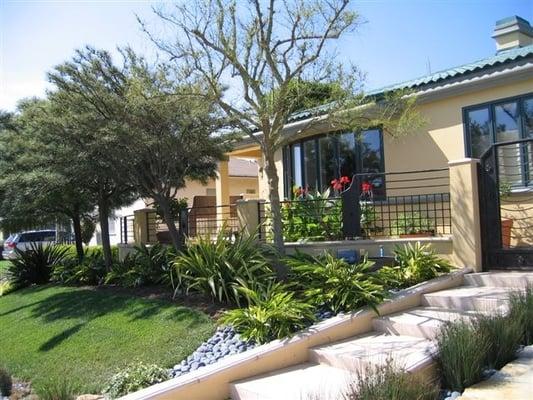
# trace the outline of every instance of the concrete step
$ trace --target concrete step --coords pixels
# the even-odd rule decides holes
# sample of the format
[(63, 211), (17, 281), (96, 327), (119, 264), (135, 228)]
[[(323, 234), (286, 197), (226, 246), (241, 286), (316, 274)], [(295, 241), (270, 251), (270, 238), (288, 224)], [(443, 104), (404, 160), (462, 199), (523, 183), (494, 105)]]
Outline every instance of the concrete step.
[(319, 346), (309, 350), (309, 359), (314, 362), (361, 373), (368, 367), (388, 364), (392, 361), (396, 366), (413, 373), (433, 374), (433, 355), (436, 350), (434, 343), (423, 338), (408, 336), (399, 336), (373, 332), (372, 333), (355, 337), (328, 345)]
[(465, 286), (461, 287), (422, 295), (422, 306), (437, 307), (447, 309), (467, 311), (485, 311), (487, 312), (499, 310), (503, 312), (506, 310), (510, 293), (513, 288), (503, 287), (477, 286)]
[(342, 399), (347, 390), (355, 382), (356, 377), (345, 370), (319, 364), (305, 363), (248, 379), (231, 383), (230, 387), (232, 400), (333, 400)]
[(486, 286), (497, 287), (520, 288), (526, 288), (527, 285), (533, 285), (533, 272), (509, 272), (488, 272), (468, 274), (464, 276), (465, 284), (472, 286)]
[(419, 337), (429, 339), (434, 339), (441, 328), (443, 323), (457, 321), (463, 319), (467, 320), (479, 315), (479, 312), (468, 311), (448, 310), (430, 307), (419, 307), (406, 311), (373, 319), (373, 326), (376, 331), (396, 335), (402, 335)]

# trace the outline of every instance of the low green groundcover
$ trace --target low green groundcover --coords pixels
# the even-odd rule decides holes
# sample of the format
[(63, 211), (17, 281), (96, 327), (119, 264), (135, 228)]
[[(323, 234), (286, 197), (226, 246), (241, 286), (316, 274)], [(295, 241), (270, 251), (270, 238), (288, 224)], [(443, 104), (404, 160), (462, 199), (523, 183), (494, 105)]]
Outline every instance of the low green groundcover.
[(138, 361), (170, 367), (191, 353), (201, 342), (209, 337), (215, 330), (214, 324), (207, 315), (166, 301), (141, 298), (94, 289), (66, 287), (47, 285), (23, 289), (0, 298), (0, 365), (5, 365), (14, 376), (32, 381), (34, 387), (51, 380), (66, 379), (77, 386), (80, 392), (98, 392), (102, 390), (111, 376), (133, 362)]

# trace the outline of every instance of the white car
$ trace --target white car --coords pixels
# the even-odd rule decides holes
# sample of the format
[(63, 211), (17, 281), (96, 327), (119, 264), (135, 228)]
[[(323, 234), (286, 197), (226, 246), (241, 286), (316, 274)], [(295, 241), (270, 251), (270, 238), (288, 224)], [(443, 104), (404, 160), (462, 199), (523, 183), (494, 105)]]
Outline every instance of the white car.
[(30, 248), (31, 243), (40, 244), (44, 246), (52, 244), (56, 242), (56, 230), (41, 230), (37, 231), (27, 231), (11, 235), (4, 241), (4, 249), (1, 256), (5, 259), (15, 259), (17, 256), (15, 249), (19, 249), (20, 251), (24, 251)]

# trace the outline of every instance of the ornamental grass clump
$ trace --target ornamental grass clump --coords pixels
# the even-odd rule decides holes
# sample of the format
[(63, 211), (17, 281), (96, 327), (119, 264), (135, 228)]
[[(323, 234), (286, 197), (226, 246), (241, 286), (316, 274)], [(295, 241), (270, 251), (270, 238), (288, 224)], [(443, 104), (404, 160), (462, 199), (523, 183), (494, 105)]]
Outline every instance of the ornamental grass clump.
[(476, 329), (486, 340), (488, 344), (488, 349), (486, 353), (485, 363), (489, 368), (496, 369), (500, 369), (508, 363), (516, 358), (522, 337), (522, 328), (521, 321), (510, 318), (506, 316), (496, 315), (489, 316), (483, 315), (478, 317), (474, 323)]
[(486, 366), (487, 354), (489, 352), (491, 345), (487, 337), (477, 330), (472, 323), (465, 321), (461, 321), (449, 324), (444, 324), (436, 339), (437, 345), (437, 352), (436, 359), (442, 380), (442, 386), (450, 390), (462, 392), (466, 388), (478, 382), (483, 379), (483, 372)]
[(176, 257), (173, 267), (173, 281), (176, 287), (176, 293), (181, 292), (198, 292), (206, 295), (217, 301), (237, 305), (246, 304), (243, 292), (238, 289), (242, 287), (248, 288), (259, 293), (264, 292), (273, 281), (275, 277), (270, 261), (267, 256), (269, 249), (260, 244), (257, 239), (257, 235), (247, 235), (241, 232), (232, 240), (226, 236), (225, 229), (221, 229), (214, 241), (208, 236), (200, 237), (195, 241), (190, 243), (187, 249)]
[(65, 377), (64, 379), (50, 380), (44, 383), (39, 384), (35, 389), (38, 396), (39, 400), (74, 400), (77, 396), (78, 392), (78, 388), (67, 379)]
[(293, 333), (308, 326), (315, 320), (314, 306), (295, 297), (295, 293), (289, 290), (287, 286), (275, 282), (267, 290), (259, 292), (246, 288), (240, 288), (239, 290), (249, 303), (249, 307), (227, 311), (221, 318), (220, 323), (230, 325), (246, 340), (253, 340), (258, 343), (265, 343), (271, 340), (287, 337)]
[(286, 262), (290, 269), (290, 280), (295, 283), (295, 290), (309, 303), (319, 307), (326, 307), (336, 312), (344, 311), (348, 312), (367, 305), (374, 309), (383, 301), (385, 294), (384, 288), (377, 276), (372, 270), (374, 263), (365, 259), (356, 264), (348, 264), (345, 260), (337, 258), (326, 252), (323, 256), (316, 257), (298, 253), (294, 256), (286, 258)]
[(343, 397), (343, 400), (435, 400), (439, 399), (439, 388), (438, 384), (427, 380), (422, 375), (411, 374), (398, 367), (389, 359), (385, 365), (371, 366), (364, 369), (357, 376), (356, 383), (352, 384), (347, 392)]
[(528, 346), (533, 344), (533, 285), (528, 285), (524, 291), (515, 291), (510, 294), (509, 303), (509, 318), (515, 321), (518, 321), (520, 325), (522, 334), (521, 341), (523, 345)]

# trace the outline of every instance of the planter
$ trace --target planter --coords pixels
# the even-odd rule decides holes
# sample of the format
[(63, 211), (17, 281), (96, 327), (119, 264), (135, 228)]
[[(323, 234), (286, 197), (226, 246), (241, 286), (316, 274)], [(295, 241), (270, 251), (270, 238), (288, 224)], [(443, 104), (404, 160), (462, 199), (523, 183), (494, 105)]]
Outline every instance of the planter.
[(506, 249), (510, 248), (511, 240), (511, 232), (513, 225), (513, 220), (511, 219), (502, 219), (501, 222), (501, 230), (502, 244), (502, 248)]
[(421, 232), (412, 233), (404, 234), (400, 234), (399, 237), (402, 238), (419, 238), (423, 237), (434, 236), (434, 231), (425, 231)]

